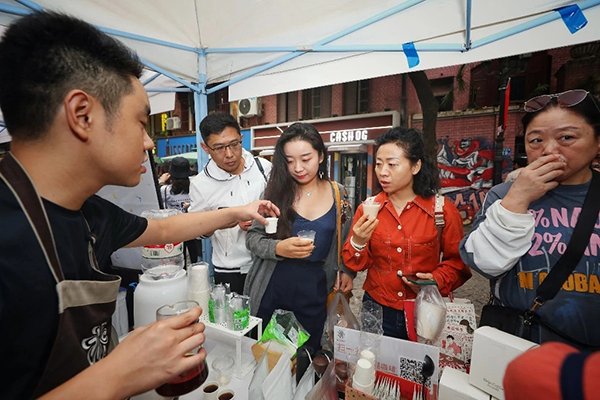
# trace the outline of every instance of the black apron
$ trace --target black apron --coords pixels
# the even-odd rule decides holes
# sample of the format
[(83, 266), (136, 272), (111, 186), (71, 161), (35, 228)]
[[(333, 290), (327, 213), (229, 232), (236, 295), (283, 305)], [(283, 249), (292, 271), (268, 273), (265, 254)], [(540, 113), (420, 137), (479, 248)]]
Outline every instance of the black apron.
[(59, 326), (50, 356), (41, 379), (34, 393), (34, 398), (39, 397), (72, 378), (86, 368), (105, 357), (115, 344), (116, 337), (112, 333), (111, 317), (114, 311), (121, 278), (117, 276), (103, 273), (99, 269), (93, 248), (94, 237), (90, 234), (91, 239), (88, 244), (89, 261), (92, 267), (91, 280), (69, 280), (65, 279), (60, 263), (49, 221), (42, 202), (26, 172), (10, 152), (0, 164), (0, 176), (13, 192), (35, 233), (50, 269), (56, 281), (59, 309)]

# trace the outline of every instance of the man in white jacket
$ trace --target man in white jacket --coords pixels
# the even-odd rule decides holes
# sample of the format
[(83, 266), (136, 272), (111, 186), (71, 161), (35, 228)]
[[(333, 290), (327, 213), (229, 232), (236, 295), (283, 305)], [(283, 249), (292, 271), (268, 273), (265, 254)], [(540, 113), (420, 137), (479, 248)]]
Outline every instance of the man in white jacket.
[[(262, 197), (271, 168), (271, 163), (265, 159), (253, 157), (251, 153), (242, 148), (242, 137), (239, 126), (234, 117), (227, 113), (216, 112), (201, 120), (200, 128), (203, 139), (202, 148), (211, 158), (203, 169), (191, 182), (190, 193), (192, 204), (188, 212), (214, 210), (246, 204)], [(248, 221), (237, 224), (226, 229), (217, 230), (210, 235), (213, 247), (212, 261), (214, 268), (215, 283), (230, 283), (232, 292), (242, 293), (246, 276), (252, 264), (251, 253), (246, 249), (245, 240), (246, 232), (253, 221)]]

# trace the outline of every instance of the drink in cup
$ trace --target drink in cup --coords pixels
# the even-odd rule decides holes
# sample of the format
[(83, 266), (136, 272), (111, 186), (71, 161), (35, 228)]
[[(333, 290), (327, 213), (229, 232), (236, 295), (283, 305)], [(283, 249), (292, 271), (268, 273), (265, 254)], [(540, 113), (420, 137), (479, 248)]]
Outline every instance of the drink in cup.
[(315, 244), (314, 243), (316, 234), (316, 232), (312, 230), (303, 230), (299, 232), (297, 236), (303, 239), (311, 241), (311, 243)]
[(267, 217), (266, 219), (268, 224), (265, 227), (265, 232), (268, 234), (275, 234), (277, 230), (278, 217)]
[(377, 218), (380, 206), (380, 203), (372, 201), (368, 202), (367, 201), (363, 202), (363, 213), (369, 215), (369, 219), (373, 219)]
[[(195, 390), (201, 386), (207, 379), (209, 372), (205, 359), (203, 362), (189, 370), (184, 372), (165, 384), (157, 388), (156, 391), (159, 395), (166, 397), (174, 397), (183, 395)], [(156, 313), (157, 321), (163, 320), (175, 316), (186, 313), (194, 307), (198, 307), (198, 303), (194, 301), (183, 301), (170, 305), (166, 305), (158, 309)], [(197, 349), (185, 355), (186, 357), (195, 355), (199, 349)]]

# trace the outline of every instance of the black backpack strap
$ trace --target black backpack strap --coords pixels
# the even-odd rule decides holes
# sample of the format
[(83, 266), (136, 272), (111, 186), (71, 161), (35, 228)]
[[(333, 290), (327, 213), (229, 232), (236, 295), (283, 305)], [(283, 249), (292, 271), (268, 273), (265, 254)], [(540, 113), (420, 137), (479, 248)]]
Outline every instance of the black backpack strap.
[(254, 159), (256, 163), (258, 168), (263, 176), (265, 182), (268, 182), (268, 180), (265, 173), (264, 169), (258, 157), (255, 156)]
[(567, 356), (562, 365), (560, 376), (560, 383), (562, 399), (567, 400), (580, 400), (584, 399), (583, 380), (583, 372), (585, 360), (591, 353), (572, 353)]
[(547, 301), (553, 299), (579, 262), (588, 244), (600, 211), (600, 173), (593, 170), (592, 180), (580, 214), (572, 235), (565, 252), (557, 262), (537, 290), (533, 306), (525, 313), (531, 316), (536, 308), (543, 305)]

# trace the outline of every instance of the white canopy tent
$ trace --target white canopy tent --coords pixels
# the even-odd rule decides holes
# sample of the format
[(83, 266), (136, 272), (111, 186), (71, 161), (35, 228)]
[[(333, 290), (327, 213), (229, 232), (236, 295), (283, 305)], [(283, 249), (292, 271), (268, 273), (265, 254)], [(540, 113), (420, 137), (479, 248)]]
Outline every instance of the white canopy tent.
[[(600, 39), (600, 0), (502, 0), (382, 0), (366, 2), (362, 0), (243, 0), (217, 2), (206, 0), (180, 0), (173, 2), (158, 0), (140, 0), (127, 2), (98, 0), (0, 0), (0, 25), (5, 25), (15, 18), (38, 9), (44, 9), (68, 13), (83, 19), (114, 35), (135, 50), (149, 68), (173, 78), (177, 83), (165, 84), (156, 79), (159, 91), (178, 85), (180, 90), (191, 90), (197, 93), (198, 116), (206, 115), (206, 94), (229, 86), (231, 100), (266, 95), (355, 80), (483, 60), (592, 41)], [(556, 8), (577, 5), (589, 23), (574, 34), (570, 32)], [(406, 43), (413, 44), (419, 59), (418, 65), (410, 68), (403, 50)], [(206, 84), (223, 83), (206, 91)], [(166, 96), (153, 95), (167, 103)]]
[[(168, 82), (149, 72), (143, 79), (151, 98), (153, 111), (166, 108), (172, 99), (162, 95), (167, 91), (194, 91), (198, 149), (200, 145), (199, 123), (207, 113), (207, 94), (229, 86), (229, 101), (412, 71), (467, 63), (600, 40), (600, 0), (360, 0), (235, 0), (223, 1), (201, 0), (134, 0), (130, 1), (102, 0), (0, 0), (0, 27), (35, 10), (50, 10), (71, 14), (95, 25), (134, 49), (148, 68), (177, 82)], [(575, 18), (569, 20), (556, 10), (569, 6), (575, 9)], [(206, 153), (199, 152), (199, 168), (207, 162)], [(588, 23), (581, 24), (581, 13)]]

